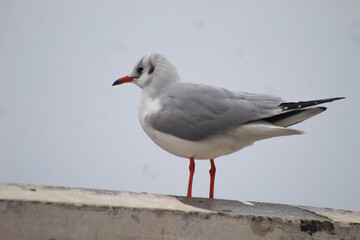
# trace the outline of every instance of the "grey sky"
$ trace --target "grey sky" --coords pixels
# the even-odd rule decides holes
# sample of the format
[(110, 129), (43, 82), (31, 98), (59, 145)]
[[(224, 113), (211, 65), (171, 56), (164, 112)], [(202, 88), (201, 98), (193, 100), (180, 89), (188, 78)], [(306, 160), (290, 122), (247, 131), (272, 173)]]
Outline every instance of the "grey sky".
[[(303, 135), (278, 138), (262, 141), (239, 152), (216, 159), (217, 173), (214, 197), (229, 199), (319, 206), (360, 210), (360, 128), (358, 123), (360, 118), (360, 1), (354, 1), (187, 1), (19, 1), (0, 0), (0, 181), (108, 189), (180, 195), (186, 195), (188, 175), (188, 160), (171, 155), (154, 144), (142, 130), (137, 117), (137, 108), (141, 93), (137, 86), (130, 84), (114, 87), (110, 86), (116, 78), (129, 74), (135, 64), (143, 55), (156, 52), (168, 56), (184, 80), (224, 87), (233, 90), (280, 95), (288, 101), (344, 96), (348, 99), (326, 105), (327, 111), (294, 127), (307, 133)], [(193, 196), (208, 197), (210, 161), (197, 161), (193, 189)]]

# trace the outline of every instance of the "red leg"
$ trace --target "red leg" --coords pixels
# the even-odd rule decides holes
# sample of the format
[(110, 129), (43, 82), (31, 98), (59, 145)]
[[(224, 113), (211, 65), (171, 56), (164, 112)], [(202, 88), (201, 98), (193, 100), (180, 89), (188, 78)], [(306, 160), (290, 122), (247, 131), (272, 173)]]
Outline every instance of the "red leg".
[(193, 157), (190, 158), (189, 173), (190, 171), (189, 179), (188, 188), (187, 197), (192, 197), (192, 187), (193, 179), (195, 168), (195, 162)]
[(214, 198), (214, 187), (215, 177), (216, 169), (215, 164), (213, 159), (210, 159), (211, 167), (210, 171), (209, 169), (210, 177), (210, 189), (209, 198)]

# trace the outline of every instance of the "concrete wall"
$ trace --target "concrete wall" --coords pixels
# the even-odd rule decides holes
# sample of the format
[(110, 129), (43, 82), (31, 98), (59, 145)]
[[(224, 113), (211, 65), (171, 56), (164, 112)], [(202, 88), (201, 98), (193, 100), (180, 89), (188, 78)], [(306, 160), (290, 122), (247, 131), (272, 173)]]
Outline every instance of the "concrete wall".
[(87, 189), (57, 187), (33, 185), (0, 183), (0, 240), (25, 239), (33, 240), (87, 239), (117, 239), (250, 239), (360, 239), (360, 212), (264, 203), (197, 198), (191, 198), (151, 194)]

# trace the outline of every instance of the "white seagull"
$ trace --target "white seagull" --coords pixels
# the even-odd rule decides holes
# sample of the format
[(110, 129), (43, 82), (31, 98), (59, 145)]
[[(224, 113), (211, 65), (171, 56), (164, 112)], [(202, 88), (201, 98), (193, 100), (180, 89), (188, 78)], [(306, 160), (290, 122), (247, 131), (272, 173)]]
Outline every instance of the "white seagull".
[(175, 67), (163, 56), (159, 54), (150, 54), (140, 59), (130, 74), (115, 81), (112, 86), (131, 82), (142, 88), (142, 94), (138, 111), (139, 121), (146, 134), (158, 145), (165, 150), (177, 156), (190, 159), (190, 172), (187, 196), (192, 197), (192, 185), (195, 166), (194, 159), (210, 159), (211, 166), (210, 173), (210, 192), (209, 197), (213, 198), (214, 194), (215, 168), (214, 159), (220, 156), (230, 154), (250, 145), (259, 140), (275, 137), (302, 134), (302, 131), (288, 128), (290, 126), (314, 116), (326, 110), (325, 106), (313, 107), (312, 106), (341, 99), (342, 97), (308, 101), (294, 102), (282, 102), (280, 97), (267, 94), (257, 94), (241, 92), (235, 92), (222, 88), (200, 84), (196, 84), (182, 81)]

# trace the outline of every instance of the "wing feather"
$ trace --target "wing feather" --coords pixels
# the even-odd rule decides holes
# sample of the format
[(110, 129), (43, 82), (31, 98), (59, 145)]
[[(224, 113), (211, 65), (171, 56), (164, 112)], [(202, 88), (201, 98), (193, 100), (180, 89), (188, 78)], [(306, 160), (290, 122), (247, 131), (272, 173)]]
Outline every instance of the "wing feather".
[(166, 96), (160, 97), (161, 110), (149, 116), (149, 121), (152, 127), (159, 131), (176, 136), (180, 138), (192, 141), (198, 141), (244, 123), (273, 115), (282, 110), (278, 106), (282, 98), (265, 94), (254, 94), (238, 92), (232, 92), (225, 89), (202, 85), (187, 83), (180, 84), (175, 84), (172, 88), (168, 89)]

